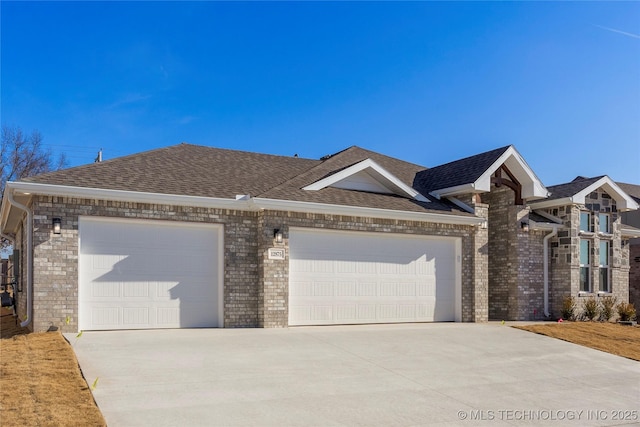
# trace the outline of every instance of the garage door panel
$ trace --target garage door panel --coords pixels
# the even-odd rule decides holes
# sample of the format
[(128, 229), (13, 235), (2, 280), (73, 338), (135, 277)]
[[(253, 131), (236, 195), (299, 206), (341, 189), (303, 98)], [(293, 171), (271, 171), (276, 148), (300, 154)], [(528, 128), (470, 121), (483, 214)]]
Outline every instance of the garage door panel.
[(457, 260), (456, 239), (451, 239), (405, 236), (401, 235), (348, 232), (341, 233), (326, 231), (291, 229), (289, 242), (290, 248), (289, 325), (423, 321), (455, 321), (457, 301), (456, 296), (460, 267)]
[(197, 327), (213, 327), (219, 325), (221, 316), (220, 267), (220, 227), (165, 221), (130, 221), (105, 218), (81, 217), (79, 231), (80, 240), (79, 261), (79, 324), (81, 329), (131, 329)]

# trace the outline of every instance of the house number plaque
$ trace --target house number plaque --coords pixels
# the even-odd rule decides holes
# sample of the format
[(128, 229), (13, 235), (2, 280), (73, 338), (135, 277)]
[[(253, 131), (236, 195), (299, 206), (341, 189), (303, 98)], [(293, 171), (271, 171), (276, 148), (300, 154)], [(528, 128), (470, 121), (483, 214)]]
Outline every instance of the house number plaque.
[(281, 248), (269, 248), (268, 251), (268, 259), (277, 260), (285, 260), (285, 249)]

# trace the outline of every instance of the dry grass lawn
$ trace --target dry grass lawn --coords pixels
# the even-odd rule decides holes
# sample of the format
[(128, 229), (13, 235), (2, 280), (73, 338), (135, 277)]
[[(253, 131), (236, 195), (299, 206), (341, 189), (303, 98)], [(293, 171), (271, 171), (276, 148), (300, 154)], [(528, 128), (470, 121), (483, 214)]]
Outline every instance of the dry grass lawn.
[(558, 323), (521, 326), (516, 326), (516, 328), (521, 329), (559, 339), (599, 350), (635, 360), (640, 361), (640, 327), (636, 326), (627, 326), (614, 323), (586, 322), (564, 322)]
[(14, 318), (9, 310), (2, 308), (0, 330), (0, 425), (5, 426), (107, 426), (81, 373), (73, 350), (59, 332), (34, 333), (30, 334), (15, 324)]

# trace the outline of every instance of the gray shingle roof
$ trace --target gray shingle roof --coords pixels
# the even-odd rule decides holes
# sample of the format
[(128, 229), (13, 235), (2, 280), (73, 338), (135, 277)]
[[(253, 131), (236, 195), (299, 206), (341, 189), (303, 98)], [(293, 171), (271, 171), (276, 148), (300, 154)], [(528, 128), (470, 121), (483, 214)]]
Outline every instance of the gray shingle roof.
[(36, 176), (22, 180), (30, 182), (72, 186), (155, 193), (224, 198), (233, 198), (240, 194), (257, 195), (300, 173), (322, 162), (315, 160), (254, 153), (193, 145), (181, 144), (128, 156)]
[(324, 157), (323, 162), (303, 173), (277, 186), (260, 196), (267, 198), (344, 205), (348, 205), (420, 212), (426, 211), (449, 212), (470, 215), (461, 211), (458, 207), (446, 201), (439, 201), (426, 195), (432, 202), (420, 202), (404, 197), (341, 189), (328, 187), (317, 191), (307, 191), (302, 188), (330, 175), (369, 158), (394, 175), (410, 187), (414, 183), (416, 174), (426, 169), (424, 167), (354, 146), (333, 155)]
[(424, 194), (435, 190), (448, 188), (475, 182), (510, 146), (500, 148), (438, 166), (422, 171), (416, 175), (416, 179), (413, 186)]
[(418, 202), (407, 197), (341, 189), (331, 187), (316, 191), (301, 190), (305, 186), (361, 161), (370, 158), (411, 187), (418, 173), (426, 169), (422, 166), (417, 165), (354, 146), (330, 156), (317, 160), (254, 153), (186, 144), (179, 144), (174, 146), (31, 177), (23, 180), (29, 182), (70, 186), (155, 193), (222, 198), (233, 198), (237, 195), (249, 194), (254, 197), (419, 212), (451, 213), (457, 215), (472, 216), (447, 201)]
[(636, 202), (640, 203), (640, 185), (631, 184), (625, 183), (617, 183), (620, 188), (626, 193), (633, 198)]
[(551, 195), (545, 200), (553, 200), (572, 196), (578, 193), (591, 185), (605, 176), (601, 176), (591, 178), (578, 177), (571, 182), (548, 187), (547, 188)]

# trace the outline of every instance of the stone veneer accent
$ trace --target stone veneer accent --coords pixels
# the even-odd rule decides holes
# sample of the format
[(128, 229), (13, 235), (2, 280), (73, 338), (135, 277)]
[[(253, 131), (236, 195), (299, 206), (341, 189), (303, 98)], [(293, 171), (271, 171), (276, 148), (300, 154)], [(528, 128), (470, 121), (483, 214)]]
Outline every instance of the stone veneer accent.
[[(566, 229), (560, 229), (557, 237), (553, 238), (551, 243), (550, 310), (553, 317), (560, 317), (563, 299), (570, 295), (577, 298), (578, 311), (581, 310), (583, 301), (590, 296), (612, 295), (617, 298), (618, 302), (629, 302), (629, 246), (621, 235), (621, 219), (616, 206), (616, 201), (609, 196), (604, 190), (599, 189), (586, 196), (584, 205), (569, 205), (547, 210), (547, 212), (561, 219)], [(598, 294), (599, 284), (599, 273), (598, 269), (599, 255), (599, 244), (602, 239), (610, 242), (610, 268), (611, 294)], [(590, 271), (592, 292), (580, 292), (579, 288), (580, 270), (580, 238), (588, 239), (591, 243), (591, 256)], [(590, 211), (593, 230), (599, 230), (599, 213), (608, 213), (610, 217), (611, 234), (601, 234), (597, 232), (580, 232), (580, 215), (580, 211)]]
[[(34, 196), (31, 206), (34, 213), (34, 285), (32, 330), (43, 331), (54, 325), (64, 332), (76, 332), (78, 327), (78, 216), (94, 216), (224, 224), (224, 327), (286, 327), (288, 323), (288, 227), (305, 227), (341, 230), (458, 237), (462, 240), (462, 321), (486, 322), (488, 313), (486, 269), (487, 263), (486, 242), (487, 231), (479, 227), (334, 215), (272, 211), (250, 212), (233, 210), (43, 196)], [(267, 254), (268, 248), (282, 246), (287, 252), (287, 260), (269, 260)], [(18, 304), (19, 316), (24, 319), (26, 312), (26, 282)], [(51, 225), (52, 217), (62, 218), (62, 235), (53, 235)], [(277, 227), (284, 233), (284, 243), (274, 243), (273, 232)], [(16, 247), (22, 246), (22, 236), (17, 236)], [(486, 213), (486, 207), (479, 205), (477, 209)]]

